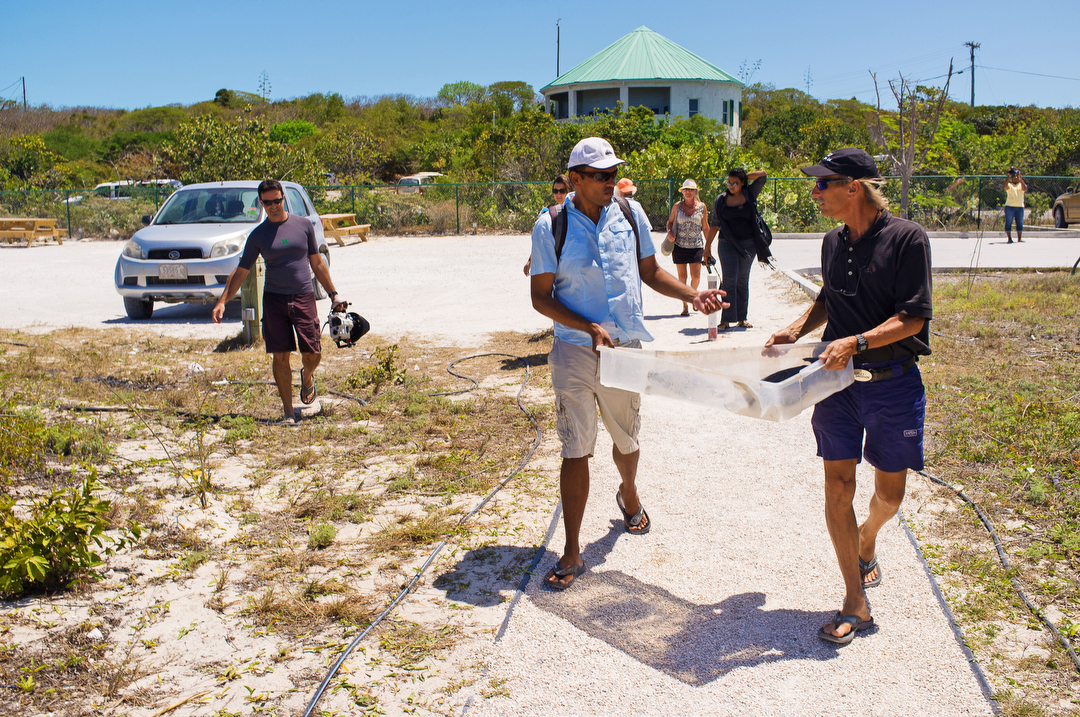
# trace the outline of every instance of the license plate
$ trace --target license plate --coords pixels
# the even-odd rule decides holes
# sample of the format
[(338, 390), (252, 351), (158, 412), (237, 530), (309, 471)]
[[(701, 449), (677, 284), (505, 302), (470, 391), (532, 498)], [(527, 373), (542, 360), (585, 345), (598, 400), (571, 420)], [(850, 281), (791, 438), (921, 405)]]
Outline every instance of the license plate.
[(158, 279), (188, 279), (188, 271), (186, 263), (184, 264), (160, 264)]

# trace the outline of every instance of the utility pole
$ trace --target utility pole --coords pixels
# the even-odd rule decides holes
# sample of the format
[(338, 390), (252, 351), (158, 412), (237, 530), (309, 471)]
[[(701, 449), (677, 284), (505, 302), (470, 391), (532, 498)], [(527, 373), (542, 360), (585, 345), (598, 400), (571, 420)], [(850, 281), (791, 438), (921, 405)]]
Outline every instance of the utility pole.
[(975, 50), (981, 47), (981, 43), (970, 41), (963, 44), (970, 48), (970, 54), (971, 90), (970, 107), (975, 108)]
[(25, 75), (21, 78), (22, 84), (23, 96), (24, 112), (27, 108), (26, 89), (25, 79)]
[(560, 17), (557, 21), (557, 68), (556, 77), (560, 76), (560, 56), (561, 34), (561, 29), (560, 25), (561, 21)]

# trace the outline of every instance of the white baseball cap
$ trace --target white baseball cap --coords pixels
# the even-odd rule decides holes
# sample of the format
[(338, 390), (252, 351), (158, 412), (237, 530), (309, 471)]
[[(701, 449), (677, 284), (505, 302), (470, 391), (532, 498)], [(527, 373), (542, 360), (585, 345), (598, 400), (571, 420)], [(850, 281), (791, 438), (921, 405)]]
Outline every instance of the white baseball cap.
[(597, 137), (589, 137), (578, 142), (573, 149), (567, 167), (571, 168), (584, 165), (597, 169), (607, 169), (626, 162), (617, 158), (611, 145), (607, 140)]

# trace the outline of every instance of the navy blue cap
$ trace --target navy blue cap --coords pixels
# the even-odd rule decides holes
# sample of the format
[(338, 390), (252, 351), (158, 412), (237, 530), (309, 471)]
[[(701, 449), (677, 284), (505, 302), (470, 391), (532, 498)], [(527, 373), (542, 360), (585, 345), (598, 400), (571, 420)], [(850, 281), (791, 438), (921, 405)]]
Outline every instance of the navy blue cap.
[(853, 179), (870, 178), (876, 178), (881, 176), (874, 160), (867, 152), (858, 148), (844, 148), (829, 153), (818, 164), (801, 168), (801, 171), (810, 176), (821, 177), (837, 174), (849, 177)]

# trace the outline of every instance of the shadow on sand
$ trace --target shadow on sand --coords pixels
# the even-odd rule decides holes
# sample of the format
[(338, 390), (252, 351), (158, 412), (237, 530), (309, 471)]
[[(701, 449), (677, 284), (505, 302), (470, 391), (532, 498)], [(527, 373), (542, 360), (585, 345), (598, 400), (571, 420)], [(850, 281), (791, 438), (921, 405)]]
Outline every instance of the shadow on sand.
[(602, 571), (583, 574), (581, 584), (561, 595), (539, 590), (532, 596), (535, 605), (566, 620), (590, 636), (607, 643), (639, 661), (688, 685), (706, 685), (735, 669), (786, 660), (827, 660), (836, 657), (836, 652), (817, 639), (816, 630), (830, 619), (831, 613), (787, 609), (763, 610), (766, 600), (765, 593), (751, 592), (731, 596), (716, 604), (699, 605), (619, 571)]

